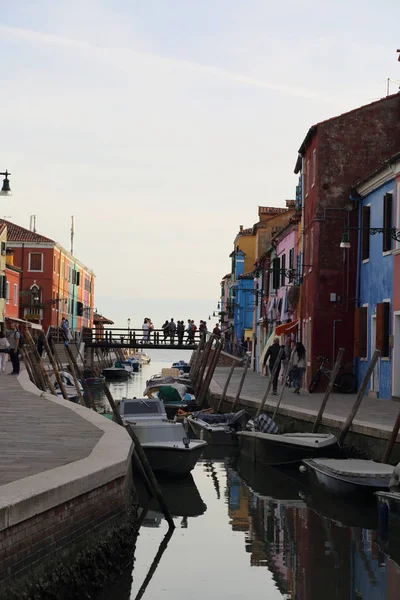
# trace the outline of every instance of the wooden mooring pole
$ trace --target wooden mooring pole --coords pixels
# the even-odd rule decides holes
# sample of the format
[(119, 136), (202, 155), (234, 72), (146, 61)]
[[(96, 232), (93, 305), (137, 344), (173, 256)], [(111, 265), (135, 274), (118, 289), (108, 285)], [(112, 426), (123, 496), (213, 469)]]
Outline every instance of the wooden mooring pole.
[(233, 412), (235, 412), (238, 403), (240, 398), (240, 396), (244, 383), (250, 363), (251, 359), (252, 358), (248, 357), (244, 365), (243, 371), (239, 384), (233, 404), (231, 410)]
[(66, 400), (68, 400), (68, 396), (57, 365), (46, 336), (43, 333), (43, 341), (49, 361), (51, 365), (59, 387), (63, 397)]
[(20, 349), (20, 351), (22, 355), (25, 367), (27, 370), (29, 377), (32, 382), (36, 387), (40, 387), (39, 383), (37, 380), (35, 372), (31, 363), (30, 357), (25, 347), (23, 345)]
[(208, 361), (214, 339), (214, 335), (211, 335), (202, 353), (201, 358), (201, 362), (198, 374), (197, 373), (196, 379), (193, 383), (197, 395), (199, 393), (202, 386), (204, 374)]
[(344, 348), (340, 348), (333, 368), (330, 375), (330, 379), (327, 387), (317, 416), (314, 423), (312, 431), (313, 433), (317, 433), (322, 419), (323, 414), (325, 409), (330, 395), (333, 389), (342, 361), (345, 350)]
[(97, 412), (95, 404), (89, 387), (85, 380), (85, 379), (69, 346), (64, 347), (72, 363), (77, 374), (81, 381), (84, 392), (86, 395), (90, 405), (90, 408), (96, 412)]
[(66, 355), (69, 363), (70, 371), (72, 375), (80, 404), (86, 407), (86, 403), (80, 387), (77, 375), (75, 371), (74, 365), (71, 359), (70, 352), (68, 346), (65, 346)]
[(234, 360), (233, 359), (232, 363), (226, 382), (225, 382), (223, 390), (217, 408), (217, 412), (220, 412), (221, 409), (226, 396), (230, 381), (233, 375), (234, 370), (236, 366), (236, 361)]
[[(145, 476), (144, 481), (149, 490), (158, 501), (161, 509), (170, 527), (175, 529), (175, 525), (166, 503), (164, 499), (160, 488), (142, 447), (132, 427), (129, 424), (126, 429), (134, 444), (134, 449), (135, 459)], [(124, 425), (112, 395), (107, 385), (103, 382), (103, 390), (108, 400), (113, 411), (116, 422), (123, 427)]]
[(282, 354), (283, 356), (284, 349), (282, 346), (279, 351), (278, 355), (273, 367), (267, 387), (266, 391), (262, 399), (257, 411), (256, 416), (257, 417), (260, 415), (264, 407), (266, 401), (268, 397), (270, 390), (272, 386), (274, 377), (279, 366), (280, 369)]
[(197, 401), (201, 409), (203, 407), (211, 381), (217, 365), (223, 346), (223, 342), (222, 340), (214, 347), (214, 353), (203, 384), (200, 390), (199, 395)]
[(351, 411), (339, 436), (338, 441), (339, 445), (343, 445), (345, 439), (353, 421), (356, 414), (359, 408), (364, 397), (367, 385), (370, 378), (374, 369), (380, 354), (380, 350), (375, 350), (368, 367), (365, 373), (360, 386), (356, 399), (354, 403)]
[(286, 388), (286, 382), (287, 376), (290, 372), (292, 368), (293, 360), (294, 356), (293, 352), (292, 352), (289, 360), (285, 367), (283, 376), (283, 380), (282, 384), (278, 401), (274, 411), (272, 419), (275, 420), (277, 414), (281, 404), (284, 392)]
[(27, 328), (26, 328), (25, 332), (25, 336), (32, 351), (33, 357), (36, 361), (39, 366), (45, 389), (48, 388), (53, 396), (57, 396), (56, 390), (47, 372), (43, 362), (39, 354), (31, 334)]

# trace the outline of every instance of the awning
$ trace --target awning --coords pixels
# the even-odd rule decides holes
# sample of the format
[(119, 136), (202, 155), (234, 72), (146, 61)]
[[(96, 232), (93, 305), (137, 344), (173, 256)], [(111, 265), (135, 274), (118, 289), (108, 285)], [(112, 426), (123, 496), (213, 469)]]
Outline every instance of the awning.
[(25, 320), (18, 318), (13, 317), (5, 316), (5, 320), (7, 320), (23, 324), (24, 325), (32, 328), (33, 329), (42, 330), (42, 326), (38, 324)]
[(280, 335), (292, 333), (297, 329), (299, 319), (297, 319), (297, 320), (286, 323), (280, 325), (275, 328), (275, 335)]

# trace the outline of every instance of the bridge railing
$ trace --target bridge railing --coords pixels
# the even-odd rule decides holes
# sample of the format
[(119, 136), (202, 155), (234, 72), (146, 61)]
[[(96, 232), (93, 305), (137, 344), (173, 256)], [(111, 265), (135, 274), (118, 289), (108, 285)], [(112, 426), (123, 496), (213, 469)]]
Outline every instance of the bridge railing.
[[(182, 334), (165, 332), (163, 329), (154, 329), (150, 330), (117, 328), (99, 329), (93, 328), (91, 344), (108, 345), (116, 345), (135, 348), (142, 346), (168, 346), (193, 347), (197, 346), (201, 339), (205, 334), (198, 331), (190, 333), (186, 331)], [(90, 346), (90, 341), (88, 340), (86, 331), (86, 344)]]

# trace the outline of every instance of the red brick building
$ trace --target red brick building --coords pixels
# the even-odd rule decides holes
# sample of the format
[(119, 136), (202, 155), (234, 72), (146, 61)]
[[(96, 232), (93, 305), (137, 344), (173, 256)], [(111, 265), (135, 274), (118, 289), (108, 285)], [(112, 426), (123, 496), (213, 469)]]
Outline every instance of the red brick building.
[(4, 222), (7, 227), (7, 251), (13, 253), (13, 260), (14, 266), (20, 269), (19, 304), (19, 318), (41, 325), (45, 332), (49, 326), (59, 326), (63, 316), (68, 318), (72, 330), (80, 330), (82, 326), (91, 327), (93, 323), (94, 303), (94, 273), (61, 246), (53, 240), (30, 230), (21, 227), (11, 222), (0, 219), (0, 227)]
[(351, 250), (345, 254), (340, 248), (341, 237), (345, 226), (357, 228), (357, 205), (350, 197), (352, 186), (397, 152), (400, 146), (400, 94), (396, 94), (317, 124), (311, 127), (300, 147), (295, 172), (302, 174), (302, 248), (303, 276), (301, 298), (301, 333), (307, 352), (307, 382), (317, 363), (316, 359), (321, 353), (331, 359), (340, 346), (346, 349), (344, 362), (351, 366), (353, 359), (354, 331), (354, 312), (356, 300), (357, 230), (350, 231)]

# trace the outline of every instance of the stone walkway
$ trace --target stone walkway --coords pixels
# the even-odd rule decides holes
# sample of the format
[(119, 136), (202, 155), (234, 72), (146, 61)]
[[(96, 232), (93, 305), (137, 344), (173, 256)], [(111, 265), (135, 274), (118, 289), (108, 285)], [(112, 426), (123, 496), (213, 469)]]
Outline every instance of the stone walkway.
[[(400, 403), (373, 398), (365, 397), (355, 418), (352, 430), (363, 434), (381, 438), (387, 438), (392, 429), (400, 409)], [(279, 412), (292, 417), (313, 422), (321, 404), (323, 397), (322, 393), (309, 394), (305, 389), (298, 395), (294, 395), (292, 388), (286, 388)], [(332, 393), (328, 401), (322, 424), (338, 428), (342, 427), (356, 398), (356, 394), (346, 395)], [(240, 404), (253, 408), (257, 408), (265, 392), (268, 382), (268, 378), (248, 370), (242, 391)], [(229, 367), (218, 367), (215, 372), (210, 390), (213, 395), (220, 396), (228, 375)], [(237, 369), (232, 378), (228, 390), (227, 399), (232, 401), (236, 395), (240, 379), (242, 375), (242, 369)], [(267, 412), (274, 410), (278, 396), (269, 395), (265, 407)]]
[(47, 399), (26, 391), (21, 386), (17, 378), (0, 372), (0, 486), (57, 467), (85, 458), (90, 454), (104, 432), (73, 411)]

